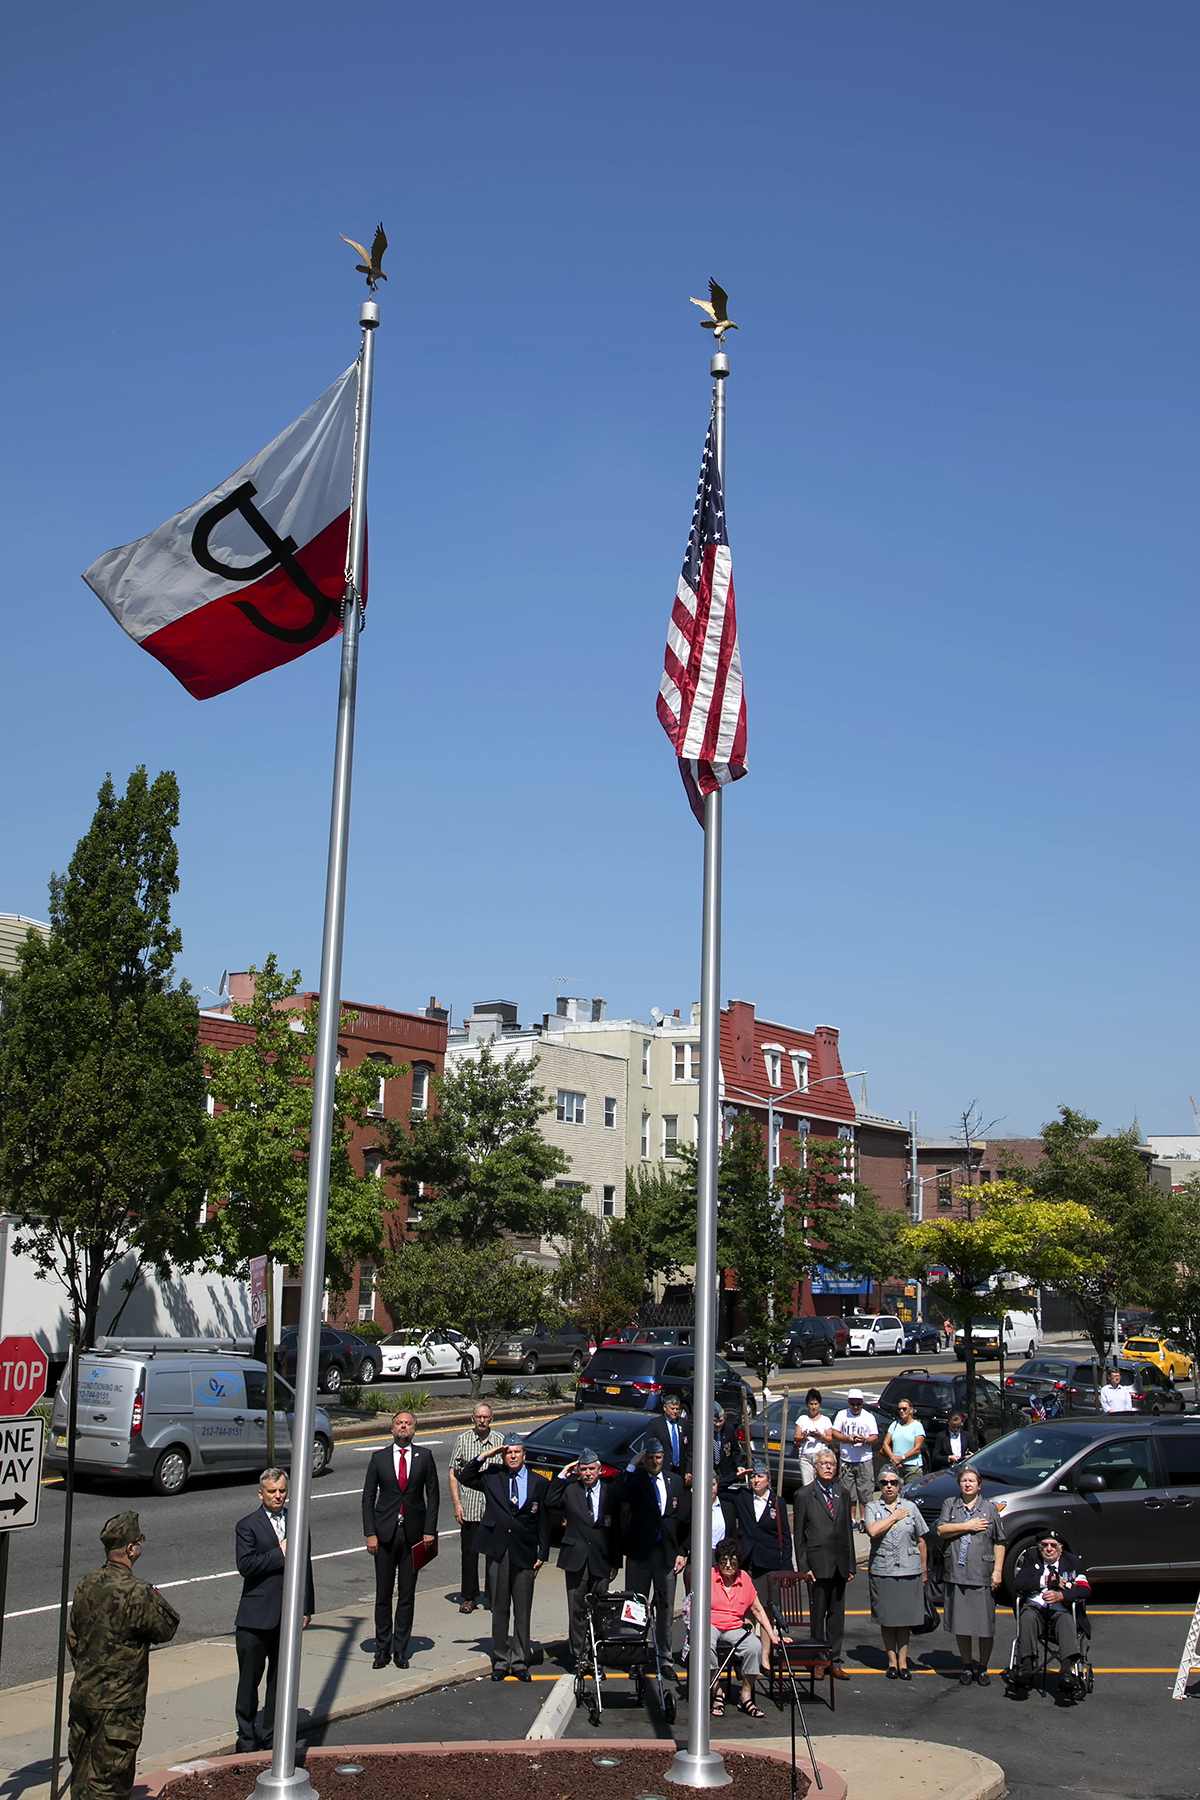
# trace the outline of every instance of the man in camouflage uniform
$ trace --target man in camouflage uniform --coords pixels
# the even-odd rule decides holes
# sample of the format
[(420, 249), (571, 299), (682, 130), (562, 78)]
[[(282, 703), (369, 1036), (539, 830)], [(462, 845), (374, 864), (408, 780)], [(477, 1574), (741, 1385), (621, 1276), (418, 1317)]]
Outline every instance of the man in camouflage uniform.
[(131, 1572), (144, 1542), (137, 1514), (129, 1510), (106, 1521), (99, 1536), (108, 1556), (103, 1567), (85, 1576), (75, 1591), (67, 1640), (75, 1671), (70, 1697), (68, 1753), (72, 1767), (72, 1800), (130, 1800), (144, 1722), (150, 1646), (173, 1638), (181, 1618), (151, 1585)]

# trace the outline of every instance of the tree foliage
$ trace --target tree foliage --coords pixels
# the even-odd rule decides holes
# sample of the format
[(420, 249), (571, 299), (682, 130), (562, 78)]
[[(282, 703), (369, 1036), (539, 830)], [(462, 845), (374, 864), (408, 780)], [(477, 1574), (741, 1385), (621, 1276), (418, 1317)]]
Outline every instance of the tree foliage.
[(717, 1250), (719, 1267), (735, 1269), (739, 1300), (746, 1316), (747, 1361), (765, 1386), (774, 1363), (781, 1327), (792, 1314), (794, 1292), (812, 1258), (803, 1215), (790, 1201), (782, 1186), (771, 1187), (761, 1129), (750, 1113), (739, 1113), (720, 1151), (718, 1170), (718, 1219)]
[(645, 1163), (627, 1169), (624, 1225), (629, 1245), (641, 1256), (646, 1278), (677, 1276), (694, 1263), (696, 1251), (696, 1203), (694, 1181), (690, 1187), (681, 1174), (662, 1165)]
[[(204, 1232), (210, 1261), (230, 1273), (245, 1274), (251, 1257), (265, 1255), (292, 1266), (303, 1263), (312, 1106), (312, 1071), (316, 1054), (319, 1008), (291, 1009), (285, 1004), (299, 991), (300, 971), (285, 977), (272, 953), (261, 969), (251, 968), (254, 998), (231, 1009), (235, 1020), (254, 1029), (250, 1042), (210, 1053), (210, 1090), (217, 1107), (212, 1128), (219, 1158), (210, 1194), (220, 1201)], [(379, 1081), (402, 1074), (402, 1067), (366, 1062), (353, 1069), (339, 1069), (336, 1079), (324, 1279), (336, 1294), (346, 1293), (355, 1264), (378, 1251), (383, 1235), (384, 1184), (374, 1176), (357, 1174), (351, 1159), (352, 1132), (367, 1124)]]
[(556, 1244), (560, 1265), (552, 1281), (566, 1313), (578, 1329), (596, 1343), (632, 1322), (642, 1302), (645, 1285), (644, 1262), (622, 1220), (598, 1218), (581, 1209), (569, 1236)]
[(485, 1043), (477, 1059), (465, 1058), (432, 1085), (437, 1101), (436, 1111), (412, 1117), (411, 1136), (393, 1121), (388, 1132), (390, 1171), (410, 1199), (417, 1199), (422, 1182), (426, 1191), (421, 1197), (421, 1238), (475, 1247), (496, 1241), (506, 1235), (543, 1237), (568, 1235), (579, 1210), (581, 1188), (547, 1188), (544, 1184), (570, 1169), (568, 1156), (544, 1140), (539, 1123), (555, 1105), (534, 1082), (538, 1058), (524, 1064), (514, 1053), (498, 1061)]
[[(1026, 1282), (1061, 1286), (1083, 1278), (1096, 1264), (1096, 1220), (1086, 1207), (1072, 1201), (1054, 1203), (1037, 1200), (1029, 1188), (1009, 1180), (975, 1185), (970, 1191), (977, 1212), (971, 1219), (950, 1218), (902, 1228), (901, 1243), (909, 1272), (928, 1281), (927, 1292), (965, 1332), (967, 1407), (973, 1432), (977, 1427), (973, 1322), (979, 1315), (1005, 1310), (1005, 1277), (1023, 1277)], [(945, 1270), (944, 1275), (930, 1276), (933, 1269)]]
[(94, 1341), (103, 1279), (131, 1253), (136, 1261), (127, 1289), (148, 1266), (164, 1280), (199, 1259), (197, 1220), (210, 1169), (210, 1144), (196, 1000), (186, 983), (170, 985), (182, 938), (169, 919), (177, 884), (178, 785), (170, 771), (150, 781), (139, 766), (120, 797), (106, 776), (90, 828), (79, 842), (66, 874), (50, 878), (50, 941), (31, 934), (18, 951), (19, 972), (5, 987), (0, 1027), (0, 1181), (5, 1205), (19, 1217), (14, 1247), (65, 1287), (81, 1342)]
[(1103, 1362), (1111, 1339), (1114, 1308), (1136, 1302), (1161, 1273), (1173, 1250), (1172, 1197), (1153, 1184), (1134, 1129), (1097, 1138), (1098, 1122), (1064, 1105), (1057, 1119), (1042, 1127), (1044, 1161), (1021, 1174), (1036, 1197), (1054, 1203), (1074, 1203), (1086, 1208), (1095, 1222), (1088, 1264), (1052, 1284), (1078, 1308), (1098, 1358)]
[(824, 1240), (820, 1259), (827, 1267), (845, 1272), (851, 1279), (882, 1284), (904, 1269), (903, 1234), (906, 1222), (904, 1214), (883, 1209), (873, 1190), (864, 1184), (857, 1184), (852, 1200), (844, 1197), (835, 1208), (827, 1208), (821, 1217), (819, 1229)]
[(1192, 1358), (1194, 1369), (1200, 1371), (1200, 1175), (1188, 1180), (1172, 1197), (1170, 1209), (1170, 1238), (1166, 1253), (1142, 1280), (1139, 1296), (1152, 1310), (1159, 1327), (1177, 1337)]
[(509, 1245), (495, 1241), (470, 1244), (444, 1242), (405, 1242), (384, 1256), (380, 1270), (378, 1288), (393, 1314), (407, 1329), (443, 1333), (452, 1328), (463, 1333), (479, 1353), (476, 1369), (463, 1371), (470, 1376), (472, 1401), (479, 1397), (484, 1367), (508, 1334), (551, 1319), (559, 1310), (545, 1270), (517, 1256)]

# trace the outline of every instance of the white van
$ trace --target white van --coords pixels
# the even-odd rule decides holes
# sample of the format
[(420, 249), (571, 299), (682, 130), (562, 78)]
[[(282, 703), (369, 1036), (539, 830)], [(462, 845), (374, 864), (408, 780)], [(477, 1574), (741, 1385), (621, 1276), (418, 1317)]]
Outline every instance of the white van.
[[(1015, 1355), (1025, 1358), (1035, 1356), (1040, 1330), (1039, 1320), (1034, 1313), (1025, 1311), (1007, 1311), (1000, 1321), (995, 1316), (975, 1319), (972, 1323), (973, 1352), (977, 1356), (997, 1357), (999, 1353), (1002, 1328), (1005, 1356)], [(965, 1328), (960, 1326), (955, 1333), (954, 1344), (957, 1360), (966, 1362)]]
[[(267, 1459), (266, 1366), (250, 1358), (237, 1340), (100, 1339), (97, 1350), (80, 1353), (75, 1462), (79, 1474), (117, 1476), (147, 1480), (158, 1495), (176, 1495), (197, 1475), (235, 1470), (261, 1471)], [(45, 1461), (51, 1469), (67, 1467), (69, 1380), (64, 1374), (55, 1397)], [(276, 1461), (285, 1468), (291, 1464), (294, 1397), (290, 1384), (276, 1374)], [(317, 1409), (312, 1454), (314, 1475), (323, 1475), (333, 1458), (332, 1426), (325, 1410)]]
[(850, 1329), (849, 1349), (851, 1353), (872, 1356), (879, 1354), (900, 1354), (903, 1348), (904, 1328), (899, 1318), (892, 1315), (854, 1314), (847, 1322)]

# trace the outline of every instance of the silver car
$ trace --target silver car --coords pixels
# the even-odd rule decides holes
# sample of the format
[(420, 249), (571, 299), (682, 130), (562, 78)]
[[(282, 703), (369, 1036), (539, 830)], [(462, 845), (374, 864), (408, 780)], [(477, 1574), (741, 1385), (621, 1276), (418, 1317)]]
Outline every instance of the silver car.
[[(194, 1476), (234, 1470), (262, 1471), (267, 1455), (266, 1367), (234, 1346), (236, 1340), (128, 1340), (102, 1340), (102, 1348), (80, 1354), (75, 1463), (79, 1473), (146, 1480), (157, 1494), (178, 1495)], [(69, 1381), (65, 1374), (55, 1395), (45, 1464), (52, 1468), (67, 1468)], [(282, 1467), (291, 1465), (294, 1398), (290, 1384), (276, 1374), (275, 1459)], [(326, 1411), (317, 1409), (312, 1450), (313, 1474), (319, 1476), (329, 1468), (333, 1453), (332, 1427)]]

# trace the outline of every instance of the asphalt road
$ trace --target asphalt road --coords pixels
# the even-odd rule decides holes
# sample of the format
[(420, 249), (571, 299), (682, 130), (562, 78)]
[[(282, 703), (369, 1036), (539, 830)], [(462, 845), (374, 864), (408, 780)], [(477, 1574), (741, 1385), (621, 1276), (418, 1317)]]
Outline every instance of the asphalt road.
[[(960, 1746), (994, 1758), (1006, 1772), (1012, 1800), (1196, 1800), (1200, 1793), (1194, 1738), (1200, 1698), (1172, 1701), (1172, 1682), (1197, 1592), (1194, 1585), (1140, 1590), (1114, 1587), (1100, 1593), (1093, 1608), (1095, 1692), (1080, 1705), (1059, 1704), (1052, 1676), (1048, 1692), (1010, 1699), (999, 1676), (1011, 1642), (1011, 1623), (1001, 1614), (989, 1689), (960, 1688), (953, 1644), (941, 1631), (913, 1642), (913, 1683), (887, 1683), (880, 1637), (869, 1618), (854, 1610), (848, 1619), (847, 1662), (855, 1677), (838, 1691), (835, 1715), (819, 1697), (803, 1707), (820, 1757), (820, 1737), (831, 1732), (881, 1736), (880, 1793), (886, 1795), (893, 1758), (902, 1758), (904, 1737)], [(317, 1729), (308, 1741), (328, 1745), (523, 1737), (561, 1668), (551, 1664), (527, 1685), (476, 1681)], [(575, 1711), (566, 1736), (585, 1742), (591, 1735), (686, 1739), (686, 1699), (672, 1728), (635, 1703), (629, 1682), (613, 1676), (605, 1684), (605, 1709), (599, 1733), (593, 1734), (584, 1709)], [(787, 1733), (789, 1717), (760, 1695), (767, 1719), (753, 1723), (731, 1708), (711, 1733), (729, 1740)]]

